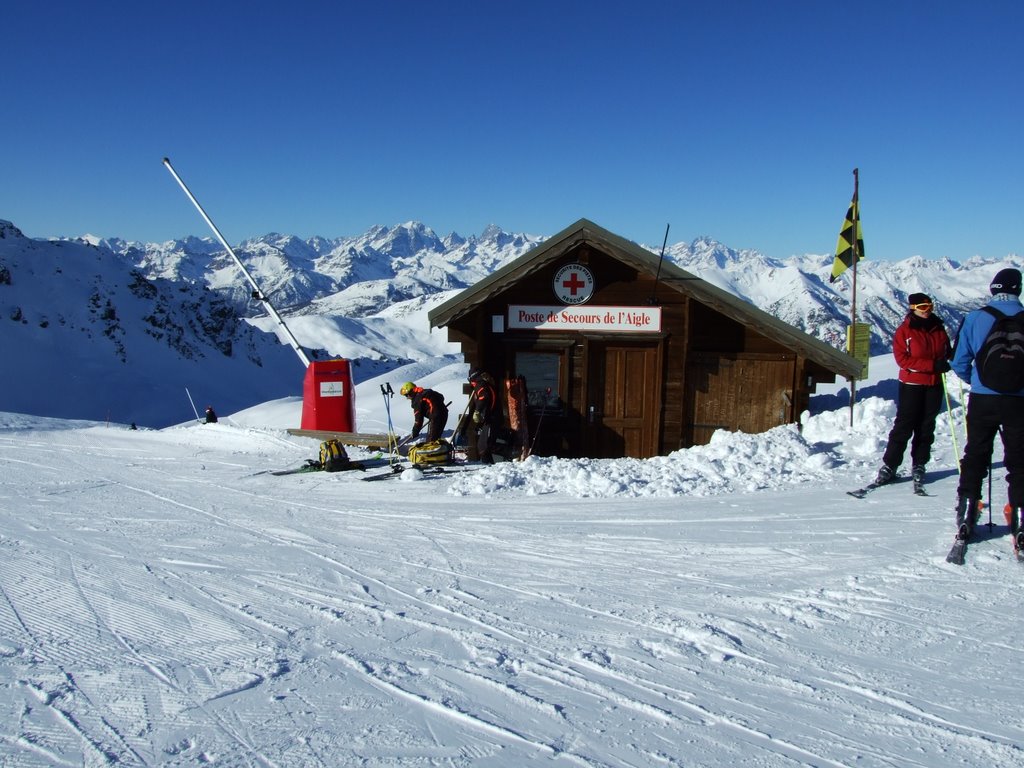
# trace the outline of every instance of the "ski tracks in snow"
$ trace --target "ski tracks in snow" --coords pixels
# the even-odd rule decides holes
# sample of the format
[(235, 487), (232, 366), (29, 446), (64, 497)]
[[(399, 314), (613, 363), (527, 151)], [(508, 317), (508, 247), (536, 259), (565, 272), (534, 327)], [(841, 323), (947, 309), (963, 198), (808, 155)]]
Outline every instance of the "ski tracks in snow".
[(1021, 653), (1008, 637), (944, 615), (929, 589), (961, 591), (970, 616), (996, 622), (1008, 591), (969, 569), (959, 575), (883, 540), (887, 552), (873, 555), (862, 520), (827, 536), (801, 512), (775, 512), (771, 527), (764, 526), (765, 495), (727, 499), (622, 501), (449, 498), (442, 483), (361, 484), (356, 476), (301, 475), (285, 480), (252, 473), (270, 462), (291, 461), (290, 443), (246, 432), (233, 455), (183, 443), (174, 431), (141, 453), (128, 450), (130, 435), (102, 441), (88, 461), (76, 462), (75, 431), (21, 445), (18, 461), (53, 471), (41, 487), (18, 486), (17, 470), (0, 461), (0, 495), (31, 497), (0, 535), (0, 631), (0, 682), (11, 695), (1, 708), (0, 757), (74, 764), (323, 766), (369, 764), (516, 765), (541, 760), (599, 768), (644, 765), (936, 765), (936, 758), (972, 765), (1021, 763), (1020, 726), (988, 727), (985, 692), (950, 676), (949, 657), (966, 658), (964, 674), (998, 685), (984, 664)]

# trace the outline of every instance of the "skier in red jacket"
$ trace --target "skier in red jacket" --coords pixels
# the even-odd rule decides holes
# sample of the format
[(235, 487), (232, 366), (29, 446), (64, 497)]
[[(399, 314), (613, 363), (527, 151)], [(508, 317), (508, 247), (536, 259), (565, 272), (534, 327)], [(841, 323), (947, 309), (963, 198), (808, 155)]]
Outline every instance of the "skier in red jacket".
[(884, 484), (892, 481), (903, 460), (907, 445), (911, 440), (911, 455), (912, 479), (917, 487), (922, 483), (934, 438), (936, 417), (941, 409), (944, 391), (942, 375), (950, 369), (951, 345), (942, 320), (933, 313), (933, 301), (925, 293), (912, 293), (908, 298), (909, 312), (893, 336), (893, 354), (899, 367), (899, 390), (896, 416), (875, 483)]

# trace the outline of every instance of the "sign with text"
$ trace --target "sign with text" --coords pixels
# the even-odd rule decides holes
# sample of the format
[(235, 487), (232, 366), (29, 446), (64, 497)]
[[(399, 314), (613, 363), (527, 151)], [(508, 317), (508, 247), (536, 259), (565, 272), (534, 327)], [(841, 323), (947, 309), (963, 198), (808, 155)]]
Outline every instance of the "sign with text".
[(857, 323), (847, 327), (847, 350), (850, 355), (863, 363), (863, 368), (858, 380), (865, 380), (868, 376), (870, 353), (870, 338), (871, 324)]
[(338, 381), (321, 381), (319, 385), (320, 393), (320, 397), (344, 397), (345, 393), (344, 382)]
[(508, 312), (508, 329), (513, 330), (560, 331), (577, 330), (616, 332), (661, 332), (661, 307), (597, 306), (586, 305), (577, 307), (510, 305)]

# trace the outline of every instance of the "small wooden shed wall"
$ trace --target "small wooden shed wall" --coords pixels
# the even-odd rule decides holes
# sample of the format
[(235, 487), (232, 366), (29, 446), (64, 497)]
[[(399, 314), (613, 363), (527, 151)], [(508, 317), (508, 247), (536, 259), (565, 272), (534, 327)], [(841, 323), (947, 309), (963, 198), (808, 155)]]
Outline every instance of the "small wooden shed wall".
[[(860, 373), (860, 362), (703, 280), (583, 218), (544, 243), (429, 313), (431, 327), (448, 327), (449, 339), (460, 343), (469, 366), (489, 370), (498, 380), (520, 374), (527, 378), (531, 434), (537, 435), (534, 453), (570, 457), (648, 457), (707, 442), (717, 428), (755, 433), (798, 420), (818, 382), (834, 382), (837, 375), (853, 377)], [(592, 277), (592, 294), (584, 304), (565, 304), (573, 297), (556, 297), (556, 285), (582, 284), (576, 272)], [(560, 308), (556, 318), (567, 322), (535, 324), (517, 321)]]

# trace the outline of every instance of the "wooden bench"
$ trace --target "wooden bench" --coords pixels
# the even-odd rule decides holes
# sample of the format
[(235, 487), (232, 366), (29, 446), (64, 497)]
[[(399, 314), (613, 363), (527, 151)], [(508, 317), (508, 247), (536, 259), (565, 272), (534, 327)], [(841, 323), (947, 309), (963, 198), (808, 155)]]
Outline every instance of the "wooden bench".
[(296, 436), (315, 438), (321, 441), (335, 439), (345, 445), (365, 447), (373, 449), (387, 449), (389, 445), (389, 436), (385, 434), (351, 433), (323, 430), (287, 429), (288, 434)]

